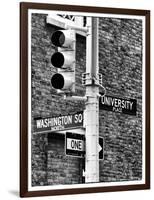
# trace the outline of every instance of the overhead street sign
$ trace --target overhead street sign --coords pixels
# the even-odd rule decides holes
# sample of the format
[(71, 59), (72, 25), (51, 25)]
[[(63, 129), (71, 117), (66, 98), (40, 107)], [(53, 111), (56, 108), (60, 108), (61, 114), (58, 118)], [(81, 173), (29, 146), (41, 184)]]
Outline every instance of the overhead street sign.
[(55, 116), (53, 117), (34, 119), (34, 132), (37, 133), (53, 132), (66, 130), (71, 129), (82, 127), (83, 127), (83, 111), (75, 113), (74, 114), (62, 115)]
[(65, 147), (66, 155), (81, 157), (83, 157), (85, 153), (85, 136), (83, 135), (78, 134), (69, 132), (66, 132), (65, 141)]
[(132, 115), (136, 115), (137, 105), (137, 100), (135, 99), (128, 99), (116, 97), (105, 95), (106, 96), (101, 96), (99, 100), (99, 108), (103, 110), (106, 110), (119, 113), (127, 114)]

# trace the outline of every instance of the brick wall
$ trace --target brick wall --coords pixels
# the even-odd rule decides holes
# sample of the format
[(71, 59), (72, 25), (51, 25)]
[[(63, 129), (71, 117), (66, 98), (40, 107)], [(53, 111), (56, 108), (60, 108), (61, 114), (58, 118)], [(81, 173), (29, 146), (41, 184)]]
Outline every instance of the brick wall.
[(65, 137), (64, 135), (55, 133), (56, 134), (49, 134), (48, 140), (49, 142), (48, 148), (47, 153), (48, 151), (47, 166), (47, 177), (48, 183), (49, 185), (62, 184), (67, 184), (82, 183), (82, 158), (81, 158), (66, 156), (65, 151)]
[(111, 181), (134, 180), (142, 179), (142, 105), (142, 84), (141, 86), (142, 77), (142, 24), (141, 20), (127, 19), (117, 19), (101, 18), (99, 22), (100, 23), (99, 38), (100, 36), (99, 45), (99, 56), (100, 72), (103, 76), (103, 84), (105, 87), (108, 95), (125, 98), (137, 99), (137, 112), (136, 116), (133, 116), (119, 113), (115, 113), (110, 111), (100, 110), (100, 135), (104, 136), (105, 142), (105, 150), (104, 161), (100, 161), (100, 181)]
[[(49, 117), (62, 114), (65, 115), (79, 111), (81, 111), (85, 108), (83, 102), (70, 101), (64, 100), (62, 94), (57, 94), (56, 90), (52, 88), (50, 83), (51, 77), (56, 71), (50, 62), (51, 56), (56, 50), (56, 49), (51, 42), (50, 38), (52, 33), (56, 30), (58, 30), (58, 27), (52, 26), (46, 24), (46, 15), (34, 14), (32, 16), (32, 72), (32, 123), (34, 126), (34, 118)], [(43, 185), (52, 184), (77, 183), (81, 182), (82, 177), (80, 167), (81, 163), (79, 158), (67, 157), (65, 156), (64, 147), (64, 139), (61, 135), (57, 138), (54, 134), (32, 134), (32, 185)], [(76, 63), (76, 67), (78, 70), (76, 73), (77, 89), (78, 95), (84, 95), (84, 88), (81, 84), (81, 75), (85, 70), (85, 62), (86, 50), (85, 48), (86, 42), (84, 37), (77, 35), (76, 54), (77, 61)], [(52, 178), (55, 176), (57, 178)]]
[[(104, 137), (105, 143), (104, 161), (100, 161), (100, 181), (109, 181), (132, 180), (141, 179), (142, 175), (141, 166), (142, 168), (142, 161), (141, 157), (142, 153), (142, 107), (141, 109), (142, 99), (141, 95), (142, 89), (141, 85), (142, 77), (142, 34), (141, 36), (142, 25), (140, 20), (113, 19), (101, 18), (99, 24), (99, 60), (100, 72), (103, 76), (103, 85), (105, 86), (108, 95), (126, 98), (133, 98), (137, 100), (137, 116), (132, 116), (108, 111), (100, 110), (100, 135)], [(45, 117), (49, 117), (57, 115), (71, 113), (83, 110), (84, 106), (83, 102), (67, 101), (63, 99), (61, 94), (57, 94), (56, 90), (53, 89), (50, 84), (51, 77), (56, 71), (50, 61), (51, 56), (56, 50), (52, 44), (50, 39), (51, 35), (54, 31), (60, 29), (58, 27), (46, 24), (46, 15), (38, 14), (32, 14), (32, 40), (31, 38), (32, 59), (32, 133), (33, 131), (34, 118)], [(50, 133), (48, 134), (32, 134), (32, 185), (70, 184), (83, 182), (81, 176), (82, 161), (80, 158), (66, 157), (64, 150), (64, 143), (65, 145), (64, 135)], [(81, 74), (85, 72), (86, 40), (83, 36), (77, 35), (76, 70), (77, 91), (78, 95), (84, 95), (85, 91), (81, 83)]]

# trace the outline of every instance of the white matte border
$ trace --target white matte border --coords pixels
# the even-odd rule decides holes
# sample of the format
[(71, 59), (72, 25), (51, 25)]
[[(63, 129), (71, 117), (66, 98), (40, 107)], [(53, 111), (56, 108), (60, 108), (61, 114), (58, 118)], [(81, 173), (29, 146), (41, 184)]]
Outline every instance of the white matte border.
[[(145, 16), (127, 15), (112, 14), (94, 13), (75, 12), (57, 11), (49, 11), (45, 10), (29, 9), (28, 12), (28, 191), (49, 190), (63, 189), (84, 188), (89, 188), (100, 187), (109, 186), (136, 185), (145, 184), (145, 110), (145, 59)], [(105, 182), (86, 184), (87, 183), (81, 184), (62, 185), (48, 186), (31, 186), (31, 182), (32, 178), (31, 173), (31, 14), (33, 13), (48, 14), (50, 15), (58, 13), (65, 14), (83, 16), (107, 17), (113, 18), (140, 19), (142, 20), (143, 30), (142, 28), (143, 46), (143, 55), (142, 60), (143, 58), (142, 68), (143, 72), (142, 73), (142, 134), (142, 180), (136, 181), (131, 181), (111, 182)]]

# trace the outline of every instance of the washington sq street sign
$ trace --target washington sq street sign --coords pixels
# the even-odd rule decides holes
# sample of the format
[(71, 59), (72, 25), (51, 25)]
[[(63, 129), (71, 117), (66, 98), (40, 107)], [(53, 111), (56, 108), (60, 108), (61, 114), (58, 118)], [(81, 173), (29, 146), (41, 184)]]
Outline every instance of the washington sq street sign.
[(83, 126), (83, 111), (72, 114), (64, 115), (60, 115), (52, 117), (44, 118), (40, 118), (34, 119), (34, 132), (37, 133), (51, 132), (67, 130), (69, 129), (82, 128)]

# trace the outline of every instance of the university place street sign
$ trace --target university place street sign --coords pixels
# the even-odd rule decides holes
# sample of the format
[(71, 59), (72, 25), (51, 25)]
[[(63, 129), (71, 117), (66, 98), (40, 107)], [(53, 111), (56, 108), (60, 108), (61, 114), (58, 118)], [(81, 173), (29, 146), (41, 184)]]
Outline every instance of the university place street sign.
[(83, 111), (80, 112), (72, 114), (65, 115), (61, 115), (53, 117), (44, 118), (38, 119), (34, 119), (34, 132), (36, 133), (40, 133), (51, 132), (60, 131), (82, 127), (83, 127)]
[(77, 133), (66, 132), (65, 139), (65, 147), (66, 155), (72, 156), (83, 157), (84, 157), (85, 151), (85, 137), (84, 135), (76, 134)]
[(99, 108), (101, 109), (110, 111), (120, 113), (132, 115), (136, 115), (137, 105), (137, 101), (134, 99), (128, 99), (116, 97), (105, 95), (106, 96), (101, 96), (99, 102)]

